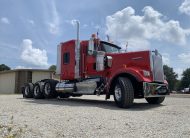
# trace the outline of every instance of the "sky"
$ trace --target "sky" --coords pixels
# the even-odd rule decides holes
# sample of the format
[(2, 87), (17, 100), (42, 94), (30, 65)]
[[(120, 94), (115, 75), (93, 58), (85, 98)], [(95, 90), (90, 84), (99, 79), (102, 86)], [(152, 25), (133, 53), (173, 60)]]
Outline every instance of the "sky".
[(99, 36), (102, 40), (106, 40), (106, 35), (109, 35), (111, 40), (116, 44), (124, 48), (127, 43), (128, 45), (128, 51), (149, 50), (157, 49), (162, 54), (164, 64), (165, 64), (173, 68), (180, 78), (182, 73), (186, 68), (190, 68), (190, 0), (141, 0), (79, 0), (34, 0), (30, 1), (22, 0), (0, 0), (0, 64), (5, 64), (13, 69), (26, 68), (40, 68), (47, 69), (51, 64), (56, 64), (57, 46), (59, 43), (76, 38), (76, 26), (75, 21), (80, 20), (80, 40), (89, 40), (92, 34), (99, 31)]

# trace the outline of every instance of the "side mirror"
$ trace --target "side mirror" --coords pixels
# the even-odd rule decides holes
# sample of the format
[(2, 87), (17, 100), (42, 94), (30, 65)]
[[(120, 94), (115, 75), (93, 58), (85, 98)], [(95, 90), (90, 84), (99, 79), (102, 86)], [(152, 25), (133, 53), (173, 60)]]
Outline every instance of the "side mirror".
[(89, 40), (88, 49), (88, 53), (89, 55), (93, 55), (94, 49), (94, 40), (92, 38)]

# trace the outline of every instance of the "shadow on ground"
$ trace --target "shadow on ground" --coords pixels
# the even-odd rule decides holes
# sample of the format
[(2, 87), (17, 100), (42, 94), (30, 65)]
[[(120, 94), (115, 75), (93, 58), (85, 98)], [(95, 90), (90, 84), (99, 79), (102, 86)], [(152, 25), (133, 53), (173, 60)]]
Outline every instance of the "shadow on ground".
[(60, 106), (65, 106), (82, 107), (96, 107), (105, 109), (114, 110), (118, 110), (135, 111), (141, 111), (148, 110), (153, 108), (157, 108), (165, 106), (166, 105), (159, 104), (161, 105), (152, 105), (145, 102), (146, 103), (140, 103), (134, 102), (134, 105), (130, 108), (126, 109), (120, 108), (117, 107), (114, 101), (107, 100), (103, 100), (85, 99), (74, 98), (62, 99), (26, 99), (20, 98), (18, 99), (23, 99), (24, 101), (25, 102), (37, 104), (50, 104)]

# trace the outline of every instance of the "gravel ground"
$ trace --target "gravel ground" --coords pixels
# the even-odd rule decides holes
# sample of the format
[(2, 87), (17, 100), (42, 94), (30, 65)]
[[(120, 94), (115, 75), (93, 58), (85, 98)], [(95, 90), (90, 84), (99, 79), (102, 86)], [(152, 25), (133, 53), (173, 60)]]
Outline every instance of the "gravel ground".
[[(36, 138), (41, 137), (47, 138), (72, 137), (135, 137), (153, 137), (157, 138), (162, 137), (169, 137), (173, 138), (186, 137), (190, 137), (190, 95), (176, 96), (170, 96), (166, 98), (162, 105), (148, 105), (144, 99), (135, 100), (134, 106), (129, 109), (121, 109), (115, 106), (113, 99), (106, 101), (104, 100), (104, 96), (96, 97), (98, 96), (84, 96), (80, 98), (61, 99), (45, 100), (23, 99), (21, 95), (0, 95), (0, 137), (5, 137), (12, 138), (19, 137), (28, 138), (32, 137)], [(187, 97), (189, 98), (182, 98)]]

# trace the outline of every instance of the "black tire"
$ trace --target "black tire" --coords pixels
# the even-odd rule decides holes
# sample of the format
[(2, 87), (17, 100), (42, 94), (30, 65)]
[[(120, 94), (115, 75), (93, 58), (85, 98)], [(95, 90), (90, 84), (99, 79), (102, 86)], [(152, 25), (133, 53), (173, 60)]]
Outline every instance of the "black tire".
[(33, 97), (36, 99), (43, 99), (44, 97), (42, 92), (43, 88), (42, 82), (38, 82), (34, 84), (34, 91), (33, 89), (34, 93), (33, 91)]
[(70, 94), (66, 93), (59, 93), (59, 98), (69, 98), (70, 96)]
[(43, 88), (43, 93), (44, 97), (48, 99), (52, 98), (56, 98), (58, 95), (55, 89), (56, 85), (58, 82), (59, 81), (51, 80), (46, 80)]
[(24, 98), (33, 98), (33, 90), (34, 86), (33, 83), (29, 83), (25, 84), (25, 85), (22, 89), (22, 93)]
[(160, 104), (164, 101), (165, 97), (151, 97), (149, 98), (145, 98), (148, 103), (151, 104)]
[(132, 106), (133, 105), (134, 97), (134, 91), (133, 86), (131, 82), (128, 78), (120, 77), (119, 77), (115, 84), (114, 89), (114, 97), (115, 103), (116, 103), (118, 107), (123, 108), (128, 108)]

